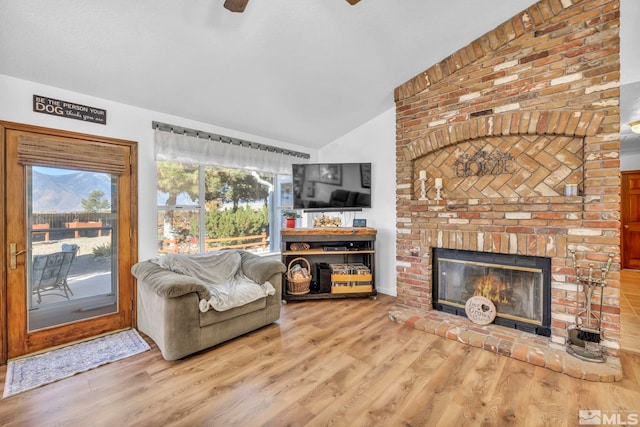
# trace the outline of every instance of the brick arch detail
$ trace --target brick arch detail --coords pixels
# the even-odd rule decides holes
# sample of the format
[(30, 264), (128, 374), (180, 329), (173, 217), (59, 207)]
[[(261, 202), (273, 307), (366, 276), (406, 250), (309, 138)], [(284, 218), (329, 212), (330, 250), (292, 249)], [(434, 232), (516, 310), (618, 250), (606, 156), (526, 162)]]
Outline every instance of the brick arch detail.
[(422, 138), (414, 141), (406, 146), (404, 150), (405, 160), (411, 161), (452, 145), (467, 141), (494, 136), (523, 135), (550, 135), (579, 137), (592, 136), (597, 134), (604, 117), (604, 112), (565, 111), (530, 111), (503, 113), (473, 118), (463, 122), (457, 122), (432, 131)]

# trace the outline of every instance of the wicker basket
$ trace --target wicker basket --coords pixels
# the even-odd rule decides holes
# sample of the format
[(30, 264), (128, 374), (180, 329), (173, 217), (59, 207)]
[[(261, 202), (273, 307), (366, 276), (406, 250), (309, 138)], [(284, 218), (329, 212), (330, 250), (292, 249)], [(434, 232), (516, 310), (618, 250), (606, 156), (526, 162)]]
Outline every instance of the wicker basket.
[[(310, 264), (306, 259), (302, 257), (298, 257), (293, 259), (289, 262), (287, 274), (288, 293), (292, 295), (301, 295), (306, 294), (310, 292), (311, 273)], [(296, 261), (302, 261), (306, 263), (307, 269), (309, 273), (309, 277), (305, 279), (293, 279), (291, 276), (291, 269)]]

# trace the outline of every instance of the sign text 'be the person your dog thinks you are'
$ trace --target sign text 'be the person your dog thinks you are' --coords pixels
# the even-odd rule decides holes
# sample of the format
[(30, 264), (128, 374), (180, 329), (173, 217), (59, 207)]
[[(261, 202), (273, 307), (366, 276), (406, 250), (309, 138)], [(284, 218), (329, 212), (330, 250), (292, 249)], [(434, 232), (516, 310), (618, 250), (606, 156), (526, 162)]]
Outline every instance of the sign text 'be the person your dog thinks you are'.
[(37, 95), (33, 95), (33, 111), (35, 112), (90, 122), (106, 125), (106, 121), (107, 117), (106, 110), (73, 103), (41, 96)]

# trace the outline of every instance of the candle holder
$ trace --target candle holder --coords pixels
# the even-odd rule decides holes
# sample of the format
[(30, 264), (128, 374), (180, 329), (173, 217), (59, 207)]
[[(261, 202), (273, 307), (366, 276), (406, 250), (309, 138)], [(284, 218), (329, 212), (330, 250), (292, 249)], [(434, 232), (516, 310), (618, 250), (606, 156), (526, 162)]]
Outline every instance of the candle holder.
[(421, 177), (420, 179), (419, 177), (421, 188), (421, 196), (419, 200), (428, 200), (427, 196), (426, 195), (427, 190), (426, 189), (426, 184), (427, 178), (425, 178)]
[(434, 199), (435, 201), (439, 201), (443, 200), (441, 191), (443, 187), (442, 183), (437, 181), (436, 180), (436, 185), (435, 183), (434, 187), (436, 190), (436, 195)]

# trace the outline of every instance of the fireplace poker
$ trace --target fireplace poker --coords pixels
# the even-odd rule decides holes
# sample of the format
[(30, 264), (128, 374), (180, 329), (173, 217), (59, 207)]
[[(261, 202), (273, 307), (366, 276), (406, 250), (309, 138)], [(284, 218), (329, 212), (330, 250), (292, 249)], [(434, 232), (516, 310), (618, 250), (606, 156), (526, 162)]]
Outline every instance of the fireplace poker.
[[(593, 313), (591, 305), (594, 290), (597, 285), (595, 283), (592, 274), (593, 264), (589, 264), (588, 276), (582, 285), (585, 296), (585, 301), (586, 309), (576, 314), (576, 322), (578, 329), (578, 333), (577, 338), (584, 341), (600, 343), (600, 317)], [(586, 313), (586, 319), (585, 324), (580, 324), (580, 316)], [(602, 298), (600, 302), (600, 310), (602, 305)]]
[[(576, 327), (578, 330), (577, 337), (579, 340), (597, 343), (601, 341), (602, 333), (601, 326), (603, 299), (603, 290), (606, 285), (606, 277), (610, 268), (614, 254), (609, 254), (607, 262), (605, 266), (601, 268), (601, 278), (593, 277), (593, 264), (589, 263), (588, 275), (580, 275), (580, 271), (577, 265), (575, 254), (575, 248), (571, 250), (575, 272), (578, 281), (577, 288), (577, 301), (579, 301), (580, 287), (580, 283), (582, 283), (585, 300), (586, 310), (581, 311), (576, 314)], [(591, 305), (594, 291), (596, 287), (601, 287), (601, 292), (599, 310), (599, 314), (593, 313)], [(586, 313), (586, 321), (582, 322), (580, 317)]]

